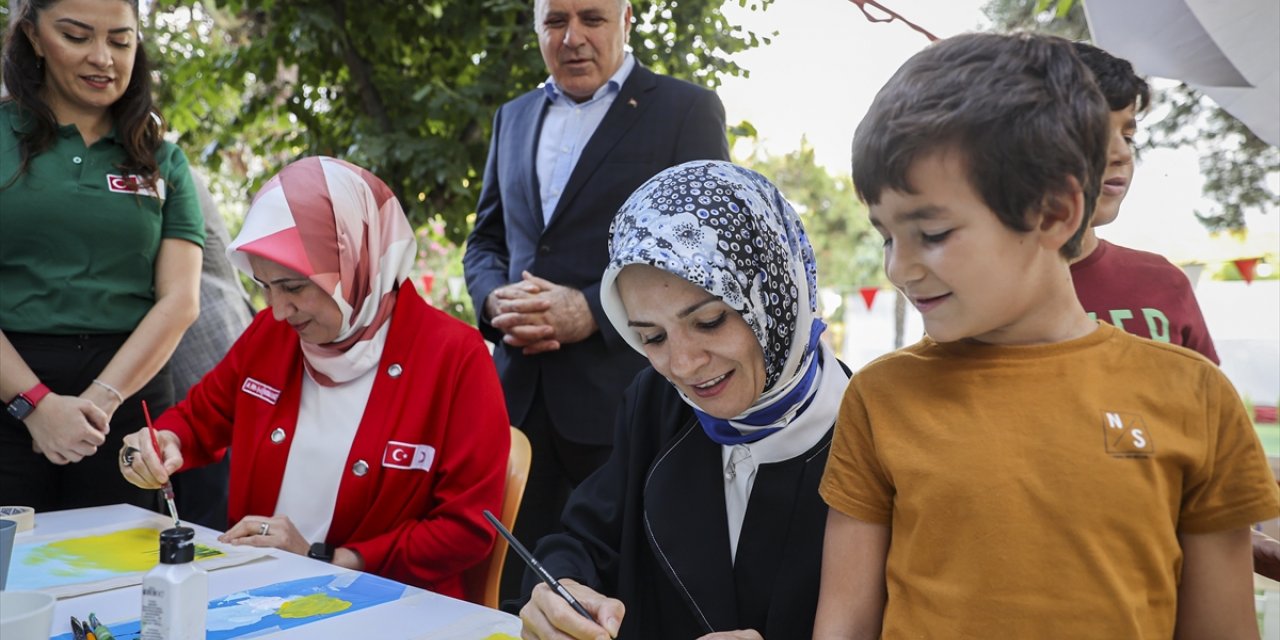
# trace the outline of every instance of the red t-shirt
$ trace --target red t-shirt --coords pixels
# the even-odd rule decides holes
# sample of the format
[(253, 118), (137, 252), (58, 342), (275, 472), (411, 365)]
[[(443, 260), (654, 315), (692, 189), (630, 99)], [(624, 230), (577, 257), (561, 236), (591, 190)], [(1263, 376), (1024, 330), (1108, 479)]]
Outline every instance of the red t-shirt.
[(1182, 270), (1160, 255), (1119, 246), (1099, 239), (1098, 246), (1088, 257), (1071, 265), (1071, 273), (1077, 295), (1086, 311), (1096, 319), (1100, 319), (1135, 335), (1192, 349), (1218, 364), (1219, 360), (1188, 278)]

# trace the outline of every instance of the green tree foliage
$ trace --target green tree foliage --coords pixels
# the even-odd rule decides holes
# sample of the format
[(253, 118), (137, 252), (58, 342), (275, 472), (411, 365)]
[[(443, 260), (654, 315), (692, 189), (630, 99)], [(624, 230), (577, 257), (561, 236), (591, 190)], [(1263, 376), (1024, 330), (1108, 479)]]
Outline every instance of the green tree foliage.
[(1083, 3), (1067, 0), (1063, 2), (1046, 2), (1046, 0), (991, 0), (983, 9), (983, 13), (990, 19), (997, 29), (1003, 31), (1033, 31), (1052, 34), (1073, 40), (1089, 40), (1089, 34), (1083, 10)]
[[(775, 184), (801, 217), (816, 256), (819, 288), (837, 291), (841, 302), (834, 308), (819, 309), (831, 329), (827, 337), (838, 349), (845, 341), (844, 306), (853, 300), (862, 305), (856, 289), (863, 286), (882, 286), (886, 283), (881, 266), (883, 258), (882, 241), (868, 220), (866, 207), (858, 199), (851, 179), (847, 174), (833, 175), (816, 163), (813, 148), (803, 138), (799, 149), (781, 156), (765, 156), (757, 150), (739, 163), (761, 173)], [(744, 122), (733, 129), (741, 135), (754, 138), (752, 125)], [(898, 296), (897, 319), (906, 317), (901, 297)], [(899, 323), (897, 345), (902, 346), (902, 329)]]
[[(1158, 120), (1149, 118), (1143, 123), (1146, 133), (1142, 148), (1173, 148), (1190, 145), (1200, 151), (1200, 168), (1205, 180), (1204, 195), (1217, 204), (1209, 211), (1195, 214), (1209, 231), (1240, 231), (1246, 228), (1245, 212), (1252, 210), (1266, 211), (1266, 207), (1277, 202), (1277, 194), (1269, 184), (1280, 172), (1280, 150), (1262, 141), (1241, 122), (1198, 91), (1183, 83), (1173, 88), (1154, 92), (1151, 113), (1160, 116)], [(992, 0), (984, 7), (984, 12), (1000, 30), (1033, 30), (1050, 33), (1077, 40), (1090, 39), (1080, 0)]]
[(803, 139), (800, 149), (781, 156), (762, 157), (754, 153), (742, 163), (770, 179), (797, 210), (803, 221), (818, 263), (819, 285), (846, 293), (860, 286), (877, 285), (884, 283), (882, 271), (882, 242), (868, 221), (866, 207), (858, 200), (851, 178), (847, 175), (834, 176), (816, 163), (813, 148)]
[[(243, 199), (283, 164), (301, 155), (326, 154), (343, 158), (370, 169), (397, 191), (415, 228), (433, 221), (444, 224), (444, 236), (459, 243), (469, 230), (483, 172), (492, 117), (498, 105), (538, 85), (546, 76), (533, 29), (533, 0), (405, 0), (394, 2), (343, 0), (155, 0), (150, 21), (153, 53), (158, 55), (160, 101), (181, 143), (198, 163), (239, 180)], [(633, 0), (636, 21), (629, 41), (638, 60), (650, 68), (714, 87), (722, 76), (745, 74), (728, 55), (768, 42), (768, 38), (728, 23), (719, 12), (720, 0)], [(763, 11), (773, 0), (740, 0), (744, 6)]]
[(1190, 145), (1200, 150), (1199, 166), (1205, 180), (1204, 193), (1218, 205), (1207, 212), (1196, 211), (1197, 218), (1209, 231), (1241, 231), (1246, 229), (1245, 212), (1250, 211), (1266, 211), (1278, 203), (1278, 194), (1270, 186), (1280, 172), (1280, 150), (1260, 139), (1241, 122), (1198, 91), (1185, 84), (1180, 84), (1167, 90), (1159, 92), (1153, 101), (1159, 110), (1167, 110), (1163, 118), (1151, 124), (1148, 146), (1171, 148)]

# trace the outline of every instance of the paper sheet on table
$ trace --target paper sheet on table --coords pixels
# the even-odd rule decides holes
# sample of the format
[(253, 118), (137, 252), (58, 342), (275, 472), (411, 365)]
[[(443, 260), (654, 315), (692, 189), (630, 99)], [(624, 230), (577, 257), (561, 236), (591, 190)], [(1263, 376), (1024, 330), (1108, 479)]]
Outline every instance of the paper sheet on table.
[(416, 637), (415, 640), (519, 640), (521, 629), (520, 619), (510, 616), (500, 619), (495, 619), (495, 612), (479, 612), (470, 615), (447, 626)]
[[(28, 538), (14, 545), (7, 588), (15, 590), (41, 590), (62, 599), (112, 589), (140, 584), (145, 573), (158, 563), (159, 532), (172, 526), (172, 520), (158, 515), (154, 518), (143, 519), (96, 528)], [(218, 543), (211, 535), (196, 532), (196, 562), (207, 571), (244, 564), (267, 555), (267, 550), (249, 547), (239, 547)]]
[[(332, 625), (344, 618), (365, 610), (396, 602), (410, 594), (421, 594), (422, 590), (374, 575), (351, 571), (336, 574), (313, 576), (245, 589), (210, 601), (207, 613), (205, 639), (210, 640), (223, 640), (271, 637), (334, 638), (362, 637), (404, 637), (381, 635), (368, 625), (356, 632), (335, 633)], [(136, 640), (141, 634), (141, 621), (135, 619), (124, 621), (106, 621), (115, 640)], [(71, 633), (63, 633), (52, 640), (73, 640)]]

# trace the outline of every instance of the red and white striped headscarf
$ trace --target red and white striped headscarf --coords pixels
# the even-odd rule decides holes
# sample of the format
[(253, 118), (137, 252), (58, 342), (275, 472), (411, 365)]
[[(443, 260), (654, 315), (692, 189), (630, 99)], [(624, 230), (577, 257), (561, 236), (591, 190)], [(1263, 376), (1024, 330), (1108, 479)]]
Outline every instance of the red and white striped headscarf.
[(356, 378), (378, 365), (399, 286), (409, 275), (416, 253), (415, 237), (399, 203), (388, 186), (371, 172), (344, 161), (324, 156), (301, 159), (285, 167), (257, 193), (238, 236), (227, 248), (228, 259), (239, 269), (252, 277), (248, 256), (256, 255), (302, 273), (332, 296), (342, 313), (343, 323), (339, 336), (333, 343), (318, 345), (302, 342), (305, 363), (313, 378), (323, 386), (335, 386)]

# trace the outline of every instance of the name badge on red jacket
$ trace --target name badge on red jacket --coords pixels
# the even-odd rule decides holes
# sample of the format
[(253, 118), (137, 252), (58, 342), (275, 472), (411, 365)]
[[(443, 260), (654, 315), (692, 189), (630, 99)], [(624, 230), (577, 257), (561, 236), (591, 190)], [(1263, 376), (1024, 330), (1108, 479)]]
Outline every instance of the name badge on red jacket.
[(430, 469), (435, 457), (435, 448), (429, 445), (405, 443), (393, 441), (389, 441), (385, 450), (382, 462), (384, 467), (403, 469), (419, 469), (425, 471)]
[(280, 395), (280, 390), (274, 388), (250, 377), (246, 377), (242, 385), (241, 391), (265, 401), (272, 405), (276, 404)]

